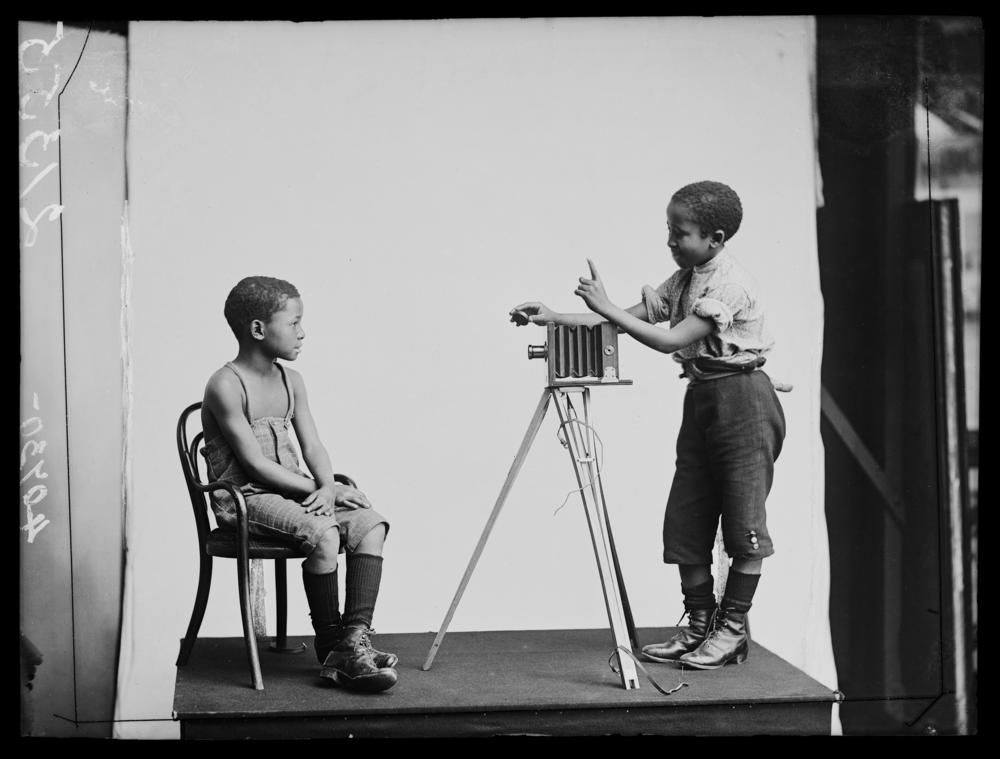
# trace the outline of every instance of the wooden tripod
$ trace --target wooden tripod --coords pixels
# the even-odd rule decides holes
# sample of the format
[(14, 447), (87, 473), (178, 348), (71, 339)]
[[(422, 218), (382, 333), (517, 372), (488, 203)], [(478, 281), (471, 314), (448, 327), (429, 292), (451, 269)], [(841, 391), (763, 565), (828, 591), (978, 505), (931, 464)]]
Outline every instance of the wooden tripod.
[[(614, 639), (622, 684), (625, 689), (639, 689), (639, 684), (634, 661), (620, 649), (631, 651), (639, 647), (607, 512), (599, 466), (595, 453), (593, 430), (589, 423), (590, 392), (588, 387), (581, 385), (549, 386), (544, 389), (528, 428), (485, 527), (422, 669), (429, 670), (501, 509), (525, 459), (551, 401), (555, 403), (580, 490), (593, 544), (610, 626)], [(581, 425), (568, 395), (582, 393), (584, 417)]]

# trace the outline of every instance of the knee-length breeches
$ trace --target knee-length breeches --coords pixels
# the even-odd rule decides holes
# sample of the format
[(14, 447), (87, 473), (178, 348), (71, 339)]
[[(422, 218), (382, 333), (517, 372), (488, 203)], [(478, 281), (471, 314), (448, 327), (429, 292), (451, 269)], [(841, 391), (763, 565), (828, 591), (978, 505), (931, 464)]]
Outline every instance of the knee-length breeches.
[(676, 468), (665, 512), (663, 531), (663, 562), (681, 564), (710, 564), (720, 516), (726, 554), (735, 559), (761, 559), (774, 553), (773, 545), (767, 529), (765, 503), (772, 485), (774, 466), (786, 435), (783, 410), (768, 376), (760, 370), (690, 385), (685, 394), (682, 425), (678, 436)]

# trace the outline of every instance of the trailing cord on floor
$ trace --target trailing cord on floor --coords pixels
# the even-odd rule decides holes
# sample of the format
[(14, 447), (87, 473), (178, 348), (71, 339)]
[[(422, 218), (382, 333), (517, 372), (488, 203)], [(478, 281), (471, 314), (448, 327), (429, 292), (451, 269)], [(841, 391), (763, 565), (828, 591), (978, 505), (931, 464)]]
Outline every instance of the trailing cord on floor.
[(622, 646), (617, 646), (615, 650), (611, 654), (608, 661), (609, 666), (616, 674), (620, 674), (612, 662), (615, 655), (619, 652), (623, 652), (628, 655), (647, 678), (657, 691), (664, 695), (670, 695), (689, 685), (686, 681), (682, 681), (669, 691), (664, 689), (649, 673), (639, 660), (633, 654), (630, 650)]

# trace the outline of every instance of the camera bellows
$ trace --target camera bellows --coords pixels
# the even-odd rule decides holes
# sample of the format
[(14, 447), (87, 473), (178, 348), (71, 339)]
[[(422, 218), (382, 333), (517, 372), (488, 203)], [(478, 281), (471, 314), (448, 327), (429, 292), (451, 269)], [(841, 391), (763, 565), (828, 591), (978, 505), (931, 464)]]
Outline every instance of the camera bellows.
[(590, 327), (547, 324), (547, 341), (545, 345), (528, 345), (528, 359), (543, 358), (547, 361), (548, 385), (632, 384), (631, 380), (620, 380), (618, 362), (618, 329), (607, 321)]
[(586, 378), (602, 381), (616, 381), (618, 377), (617, 328), (606, 322), (590, 327), (580, 326), (548, 325), (548, 355), (550, 378), (552, 382)]
[(601, 324), (591, 328), (583, 327), (555, 326), (552, 341), (552, 356), (554, 360), (556, 378), (583, 377), (602, 377), (604, 373), (605, 357), (604, 352), (605, 342)]

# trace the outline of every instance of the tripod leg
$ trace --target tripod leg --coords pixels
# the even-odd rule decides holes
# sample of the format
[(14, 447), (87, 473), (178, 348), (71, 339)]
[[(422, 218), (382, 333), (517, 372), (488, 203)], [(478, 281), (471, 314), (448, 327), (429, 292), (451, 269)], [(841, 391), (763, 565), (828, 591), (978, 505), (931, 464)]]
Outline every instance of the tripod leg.
[[(641, 650), (636, 633), (634, 621), (614, 540), (610, 521), (608, 513), (605, 508), (605, 519), (610, 552), (619, 588), (619, 594), (621, 599), (626, 627), (633, 650)], [(601, 501), (605, 502), (602, 483), (598, 482), (601, 493)]]
[(424, 671), (429, 670), (444, 637), (451, 620), (483, 550), (490, 533), (544, 418), (552, 393), (547, 387), (542, 393), (530, 423), (478, 543), (467, 567), (440, 629), (431, 647), (426, 660), (422, 667)]
[[(633, 651), (641, 649), (637, 636), (633, 617), (613, 535), (609, 514), (606, 508), (606, 499), (604, 493), (599, 468), (596, 472), (597, 485), (600, 495), (600, 501), (603, 505), (604, 517), (611, 557), (617, 581), (627, 630)], [(589, 394), (584, 394), (585, 419), (589, 420)], [(590, 450), (594, 450), (593, 441), (590, 442)], [(588, 427), (588, 433), (592, 430)]]
[[(619, 594), (621, 583), (610, 557), (610, 549), (605, 531), (606, 521), (602, 515), (606, 515), (599, 486), (599, 475), (593, 454), (593, 440), (588, 450), (583, 436), (571, 428), (570, 422), (577, 421), (574, 414), (570, 415), (570, 404), (561, 393), (554, 393), (556, 397), (556, 406), (562, 425), (567, 427), (567, 443), (580, 490), (590, 531), (610, 625), (615, 644), (622, 684), (625, 689), (638, 689), (639, 684), (634, 662), (631, 657), (623, 656), (618, 647), (629, 650), (629, 637)], [(588, 389), (584, 388), (585, 415), (587, 410)], [(589, 419), (584, 419), (585, 428), (589, 431)]]

